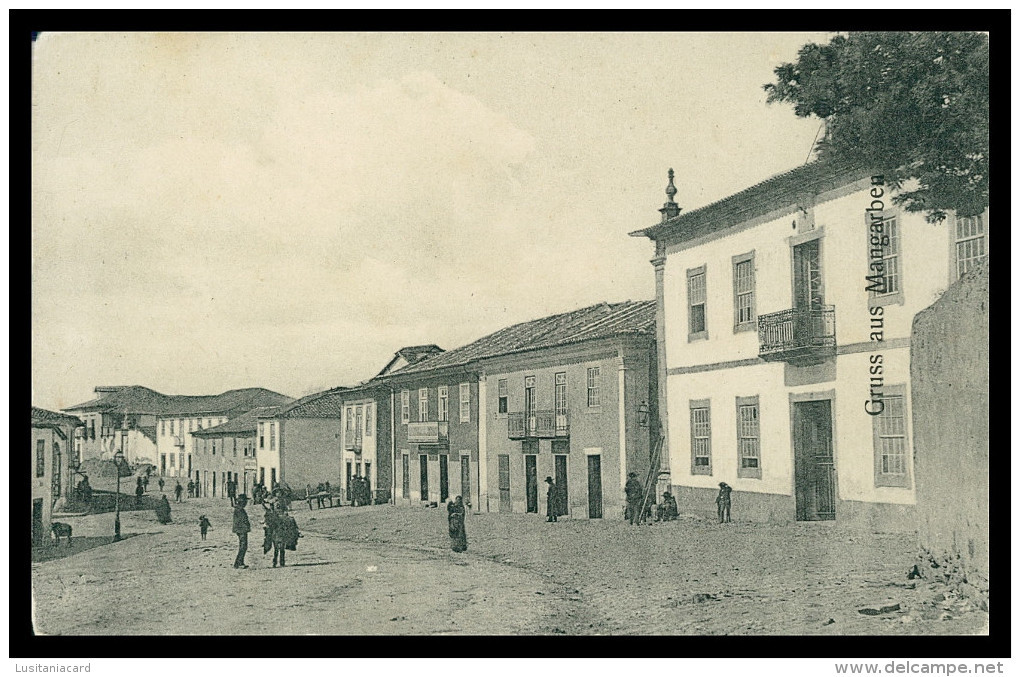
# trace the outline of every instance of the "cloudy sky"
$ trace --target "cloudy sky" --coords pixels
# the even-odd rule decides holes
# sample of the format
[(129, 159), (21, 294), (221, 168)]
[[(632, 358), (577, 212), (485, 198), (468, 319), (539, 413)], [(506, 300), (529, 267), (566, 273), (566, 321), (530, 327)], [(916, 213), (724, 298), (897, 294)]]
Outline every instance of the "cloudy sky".
[(495, 34), (93, 34), (43, 34), (34, 46), (32, 282), (33, 336), (33, 405), (57, 409), (91, 398), (95, 385), (143, 384), (169, 394), (206, 394), (259, 385), (293, 396), (372, 377), (401, 346), (426, 342), (454, 348), (510, 324), (599, 302), (654, 298), (651, 242), (626, 235), (658, 221), (669, 166), (677, 170), (678, 204), (693, 209), (805, 162), (819, 123), (795, 118), (789, 106), (766, 106), (761, 85), (807, 41), (828, 41), (827, 34)]

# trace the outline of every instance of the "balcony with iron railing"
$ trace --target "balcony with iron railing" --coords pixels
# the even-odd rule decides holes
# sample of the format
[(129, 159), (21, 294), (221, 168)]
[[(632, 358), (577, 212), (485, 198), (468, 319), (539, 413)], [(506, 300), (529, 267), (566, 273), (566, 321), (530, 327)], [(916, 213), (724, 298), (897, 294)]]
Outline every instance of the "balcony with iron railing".
[(357, 453), (361, 453), (363, 446), (363, 439), (361, 431), (348, 430), (345, 436), (344, 446), (345, 450)]
[(407, 424), (407, 442), (421, 444), (449, 444), (448, 421), (432, 421), (430, 422), (413, 422)]
[(806, 366), (820, 363), (836, 354), (835, 323), (834, 307), (830, 305), (815, 309), (790, 309), (758, 316), (759, 358), (768, 361), (783, 361), (796, 366)]
[(507, 413), (509, 439), (516, 440), (543, 438), (569, 438), (569, 411), (561, 411), (545, 410), (543, 411), (521, 412)]

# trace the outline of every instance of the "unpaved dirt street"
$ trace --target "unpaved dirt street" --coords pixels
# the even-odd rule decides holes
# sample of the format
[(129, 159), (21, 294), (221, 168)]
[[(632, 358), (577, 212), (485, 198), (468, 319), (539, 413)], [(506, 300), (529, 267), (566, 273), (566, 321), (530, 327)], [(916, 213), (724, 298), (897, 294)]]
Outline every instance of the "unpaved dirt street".
[[(718, 524), (689, 515), (674, 523), (635, 527), (616, 521), (563, 520), (552, 525), (535, 515), (469, 514), (467, 520), (469, 551), (461, 554), (450, 551), (444, 510), (377, 507), (309, 510), (295, 503), (295, 514), (304, 536), (284, 569), (272, 569), (270, 555), (262, 555), (261, 506), (248, 507), (253, 526), (245, 571), (232, 569), (237, 540), (230, 532), (231, 507), (224, 499), (194, 499), (173, 505), (174, 524), (158, 525), (152, 511), (123, 512), (124, 542), (107, 543), (114, 519), (110, 513), (71, 518), (77, 542), (70, 556), (53, 558), (53, 548), (38, 549), (33, 571), (36, 629), (43, 634), (969, 634), (987, 631), (987, 613), (955, 601), (934, 583), (907, 580), (913, 541), (909, 534), (860, 534), (829, 523), (794, 523), (782, 525)], [(205, 513), (214, 525), (206, 542), (199, 539), (198, 515)], [(868, 616), (857, 610), (896, 605), (899, 610)]]

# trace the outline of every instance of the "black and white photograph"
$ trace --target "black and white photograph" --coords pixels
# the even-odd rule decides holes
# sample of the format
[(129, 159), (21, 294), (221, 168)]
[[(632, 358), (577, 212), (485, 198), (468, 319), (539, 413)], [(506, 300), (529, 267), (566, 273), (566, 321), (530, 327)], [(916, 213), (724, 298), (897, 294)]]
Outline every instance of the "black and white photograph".
[(46, 636), (256, 636), (411, 636), (985, 636), (991, 634), (989, 424), (989, 32), (962, 30), (806, 32), (325, 32), (39, 31), (31, 47), (31, 610), (32, 631)]

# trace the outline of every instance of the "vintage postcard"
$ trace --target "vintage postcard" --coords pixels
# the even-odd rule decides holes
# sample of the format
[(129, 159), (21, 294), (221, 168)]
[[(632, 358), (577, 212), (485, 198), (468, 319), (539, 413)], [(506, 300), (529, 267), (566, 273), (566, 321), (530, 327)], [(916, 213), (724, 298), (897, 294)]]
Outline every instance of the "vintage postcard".
[(391, 33), (39, 33), (32, 44), (32, 623), (38, 635), (988, 635), (989, 627), (988, 263), (989, 35), (981, 32)]

